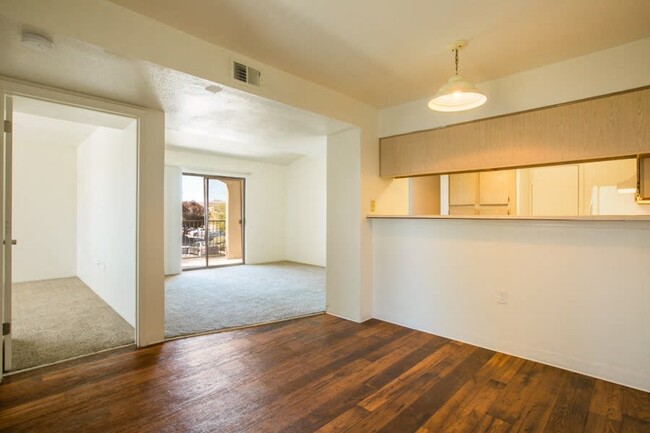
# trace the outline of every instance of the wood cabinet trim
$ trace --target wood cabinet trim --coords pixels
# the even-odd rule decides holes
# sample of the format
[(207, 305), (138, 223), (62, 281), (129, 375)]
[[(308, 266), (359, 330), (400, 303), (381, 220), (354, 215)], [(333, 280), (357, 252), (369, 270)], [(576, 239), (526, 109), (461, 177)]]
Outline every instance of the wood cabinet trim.
[(650, 204), (650, 154), (646, 155), (640, 155), (637, 161), (637, 186), (638, 190), (637, 203), (644, 204)]

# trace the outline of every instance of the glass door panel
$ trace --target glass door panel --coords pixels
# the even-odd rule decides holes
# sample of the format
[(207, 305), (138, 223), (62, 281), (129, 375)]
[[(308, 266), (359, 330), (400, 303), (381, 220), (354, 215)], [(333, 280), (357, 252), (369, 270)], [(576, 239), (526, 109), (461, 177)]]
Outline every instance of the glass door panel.
[(182, 175), (182, 192), (183, 196), (182, 209), (182, 269), (187, 269), (198, 268), (207, 266), (206, 246), (205, 213), (205, 200), (206, 194), (204, 176), (188, 175)]
[(209, 231), (208, 266), (213, 266), (243, 263), (243, 199), (243, 179), (220, 177), (209, 177), (208, 182), (208, 223)]
[(183, 270), (244, 263), (244, 179), (239, 178), (221, 177), (192, 174), (182, 174), (182, 266)]
[(207, 241), (208, 247), (208, 266), (220, 265), (226, 253), (226, 215), (227, 193), (227, 188), (225, 183), (215, 178), (207, 178), (208, 198), (207, 208), (208, 212), (208, 237)]

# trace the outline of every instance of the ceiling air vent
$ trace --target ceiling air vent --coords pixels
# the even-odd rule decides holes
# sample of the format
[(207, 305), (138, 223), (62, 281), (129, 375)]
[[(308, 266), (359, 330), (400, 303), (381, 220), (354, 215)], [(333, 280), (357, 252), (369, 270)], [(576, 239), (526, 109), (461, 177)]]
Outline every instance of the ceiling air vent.
[(261, 82), (261, 72), (253, 68), (238, 62), (233, 62), (233, 79), (237, 81), (260, 87)]

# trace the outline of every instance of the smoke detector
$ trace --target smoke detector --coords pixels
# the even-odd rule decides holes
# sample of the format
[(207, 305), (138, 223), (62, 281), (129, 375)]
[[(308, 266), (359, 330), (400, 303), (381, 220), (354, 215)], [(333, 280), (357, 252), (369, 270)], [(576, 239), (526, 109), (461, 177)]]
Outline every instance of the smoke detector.
[(49, 52), (47, 51), (52, 51), (54, 47), (54, 43), (52, 39), (46, 35), (29, 30), (23, 30), (21, 34), (21, 41), (23, 46), (40, 51)]
[(223, 88), (217, 85), (211, 84), (213, 85), (209, 85), (204, 89), (208, 92), (214, 94), (221, 92), (223, 89)]

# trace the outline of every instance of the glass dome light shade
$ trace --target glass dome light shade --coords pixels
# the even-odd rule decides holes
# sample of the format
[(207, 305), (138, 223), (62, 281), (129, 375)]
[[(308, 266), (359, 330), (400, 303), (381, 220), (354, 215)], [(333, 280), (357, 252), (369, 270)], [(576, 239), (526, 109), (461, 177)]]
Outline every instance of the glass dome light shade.
[(455, 75), (450, 78), (446, 84), (442, 86), (435, 96), (428, 104), (429, 108), (436, 111), (449, 112), (454, 112), (468, 110), (481, 106), (486, 102), (487, 98), (484, 94), (471, 83), (467, 81), (460, 75)]

